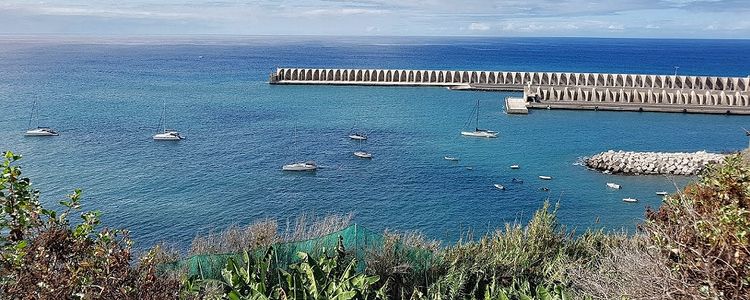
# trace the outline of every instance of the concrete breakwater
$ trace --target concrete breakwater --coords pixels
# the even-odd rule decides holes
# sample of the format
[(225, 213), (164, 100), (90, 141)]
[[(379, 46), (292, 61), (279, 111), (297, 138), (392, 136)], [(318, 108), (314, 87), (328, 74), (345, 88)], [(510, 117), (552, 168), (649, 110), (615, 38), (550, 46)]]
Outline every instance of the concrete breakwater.
[(687, 176), (698, 174), (706, 165), (723, 161), (725, 155), (701, 151), (690, 153), (637, 152), (625, 151), (616, 151), (610, 150), (595, 155), (585, 160), (586, 166), (593, 169), (618, 174), (639, 175), (644, 174), (653, 175), (660, 174), (683, 175)]

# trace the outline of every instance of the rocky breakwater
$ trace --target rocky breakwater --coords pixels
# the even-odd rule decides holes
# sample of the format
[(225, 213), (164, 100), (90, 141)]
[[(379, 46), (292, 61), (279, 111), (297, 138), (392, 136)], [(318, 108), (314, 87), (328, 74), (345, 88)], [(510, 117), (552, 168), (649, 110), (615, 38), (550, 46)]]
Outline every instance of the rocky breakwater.
[(637, 152), (623, 151), (611, 151), (599, 153), (585, 160), (586, 166), (593, 169), (609, 173), (617, 174), (636, 175), (646, 174), (650, 175), (661, 174), (684, 175), (697, 175), (706, 165), (723, 161), (725, 155), (721, 154), (709, 153), (702, 151), (690, 153)]

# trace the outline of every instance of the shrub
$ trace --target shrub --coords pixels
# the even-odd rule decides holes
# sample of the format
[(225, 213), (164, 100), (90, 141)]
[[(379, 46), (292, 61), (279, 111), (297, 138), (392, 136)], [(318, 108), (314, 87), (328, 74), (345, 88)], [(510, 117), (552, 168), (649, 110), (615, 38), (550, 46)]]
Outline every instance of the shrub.
[(76, 190), (65, 200), (60, 202), (64, 207), (63, 212), (43, 208), (39, 200), (39, 191), (33, 190), (30, 179), (22, 177), (21, 168), (13, 163), (22, 158), (10, 152), (4, 152), (0, 183), (0, 278), (0, 298), (6, 299), (21, 298), (52, 299), (85, 298), (123, 299), (164, 298), (175, 298), (179, 289), (179, 281), (157, 275), (154, 260), (156, 252), (151, 252), (144, 256), (137, 266), (131, 266), (131, 241), (126, 230), (98, 229), (100, 213), (95, 211), (79, 213), (81, 220), (73, 226), (67, 217), (81, 209), (81, 190)]
[(750, 292), (750, 171), (738, 154), (726, 158), (724, 163), (710, 166), (699, 176), (699, 181), (686, 187), (683, 193), (668, 197), (657, 211), (647, 210), (647, 222), (643, 226), (644, 231), (658, 248), (669, 256), (672, 269), (689, 285), (689, 294), (698, 295), (711, 298), (746, 299)]

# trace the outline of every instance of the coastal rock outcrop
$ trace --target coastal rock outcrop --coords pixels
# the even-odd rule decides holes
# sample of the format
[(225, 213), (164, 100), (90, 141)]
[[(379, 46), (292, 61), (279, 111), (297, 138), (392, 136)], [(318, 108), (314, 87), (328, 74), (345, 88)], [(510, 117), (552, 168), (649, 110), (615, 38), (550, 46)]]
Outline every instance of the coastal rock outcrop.
[(614, 174), (639, 175), (643, 174), (652, 175), (660, 174), (683, 175), (687, 176), (698, 174), (706, 165), (723, 161), (725, 155), (701, 151), (690, 153), (639, 152), (625, 151), (616, 151), (610, 150), (595, 155), (589, 158), (585, 159), (586, 166), (593, 169)]

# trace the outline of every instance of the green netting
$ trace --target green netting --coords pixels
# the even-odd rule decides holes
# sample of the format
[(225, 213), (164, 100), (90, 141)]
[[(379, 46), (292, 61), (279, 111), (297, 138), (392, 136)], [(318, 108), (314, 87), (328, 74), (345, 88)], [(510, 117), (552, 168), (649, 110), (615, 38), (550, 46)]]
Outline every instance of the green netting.
[[(365, 266), (365, 258), (367, 251), (383, 246), (383, 236), (365, 229), (355, 224), (344, 229), (318, 238), (294, 242), (280, 243), (273, 245), (276, 252), (276, 265), (281, 266), (287, 266), (298, 261), (297, 252), (305, 252), (314, 257), (322, 254), (324, 250), (331, 256), (335, 251), (340, 236), (343, 240), (343, 244), (348, 254), (354, 255), (359, 262), (358, 267), (361, 271)], [(223, 254), (195, 255), (181, 261), (166, 265), (164, 269), (186, 269), (189, 277), (205, 279), (220, 279), (222, 271), (226, 265), (227, 261), (231, 258), (238, 262), (243, 260), (243, 253), (227, 253)], [(267, 248), (254, 249), (251, 253), (257, 257), (264, 255)], [(415, 253), (415, 258), (426, 255), (424, 253)]]

